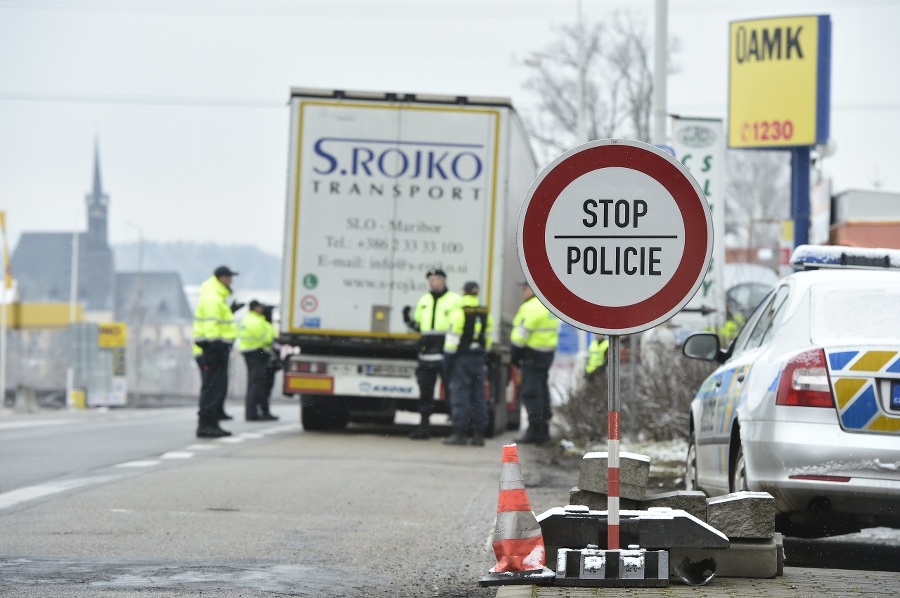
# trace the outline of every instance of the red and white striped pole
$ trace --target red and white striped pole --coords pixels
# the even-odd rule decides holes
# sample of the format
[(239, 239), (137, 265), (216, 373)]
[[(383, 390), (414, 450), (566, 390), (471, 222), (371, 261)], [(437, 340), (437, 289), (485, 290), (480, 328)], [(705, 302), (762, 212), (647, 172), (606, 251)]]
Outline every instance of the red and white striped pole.
[(619, 510), (620, 484), (620, 461), (619, 457), (620, 423), (619, 414), (620, 408), (619, 385), (620, 361), (618, 335), (611, 335), (608, 350), (608, 431), (607, 490), (608, 502), (608, 521), (607, 550), (618, 550), (620, 546)]

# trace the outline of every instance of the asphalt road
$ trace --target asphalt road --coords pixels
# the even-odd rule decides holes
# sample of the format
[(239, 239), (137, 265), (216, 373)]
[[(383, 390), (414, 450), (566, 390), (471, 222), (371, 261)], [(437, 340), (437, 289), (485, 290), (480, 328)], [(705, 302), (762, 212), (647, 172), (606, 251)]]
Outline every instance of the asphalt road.
[[(485, 448), (443, 446), (439, 438), (413, 443), (404, 436), (411, 426), (355, 427), (341, 433), (307, 433), (300, 430), (296, 403), (279, 402), (274, 409), (283, 419), (273, 423), (225, 422), (236, 434), (231, 438), (199, 441), (193, 436), (195, 408), (143, 409), (17, 415), (0, 411), (0, 595), (5, 596), (370, 596), (496, 596), (497, 588), (479, 588), (476, 583), (495, 562), (489, 543), (496, 506), (501, 447), (515, 435), (488, 440)], [(821, 580), (841, 573), (840, 583), (871, 583), (863, 594), (877, 595), (885, 572), (830, 571), (822, 574), (805, 566), (788, 569), (779, 580), (718, 580), (702, 589), (675, 586), (667, 591), (736, 596), (793, 587), (797, 595), (845, 595), (821, 590)], [(567, 503), (568, 489), (577, 481), (579, 459), (561, 456), (555, 449), (520, 446), (521, 466), (532, 507), (537, 513)], [(842, 567), (841, 549), (832, 549), (836, 562), (817, 557), (821, 565)], [(888, 543), (882, 554), (897, 555), (900, 545)]]
[[(273, 423), (227, 422), (235, 437), (200, 441), (194, 438), (194, 408), (0, 416), (0, 596), (127, 596), (132, 595), (195, 596), (202, 592), (218, 596), (493, 596), (494, 590), (477, 588), (476, 581), (494, 562), (487, 543), (496, 509), (500, 449), (505, 439), (490, 440), (484, 448), (443, 446), (439, 438), (415, 443), (404, 436), (409, 427), (355, 430), (331, 434), (306, 433), (299, 429), (296, 404), (275, 407), (284, 420)], [(58, 455), (66, 464), (40, 465)], [(24, 456), (33, 450), (44, 458)]]

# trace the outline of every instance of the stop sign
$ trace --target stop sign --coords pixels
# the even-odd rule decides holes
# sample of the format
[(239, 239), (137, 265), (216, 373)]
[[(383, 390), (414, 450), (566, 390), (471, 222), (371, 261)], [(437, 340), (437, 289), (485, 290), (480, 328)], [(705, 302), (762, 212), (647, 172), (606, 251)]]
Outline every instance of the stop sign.
[(590, 142), (562, 154), (540, 173), (529, 190), (518, 219), (517, 242), (520, 261), (529, 284), (544, 304), (560, 318), (580, 329), (612, 335), (636, 333), (665, 322), (686, 305), (700, 286), (709, 266), (713, 244), (712, 218), (704, 193), (686, 168), (669, 154), (643, 142), (614, 139)]

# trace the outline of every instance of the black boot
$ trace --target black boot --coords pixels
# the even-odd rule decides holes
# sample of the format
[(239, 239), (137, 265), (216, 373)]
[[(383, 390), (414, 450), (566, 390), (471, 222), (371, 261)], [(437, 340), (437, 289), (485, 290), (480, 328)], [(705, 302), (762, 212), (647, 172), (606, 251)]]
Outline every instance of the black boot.
[(471, 439), (471, 446), (484, 446), (485, 442), (484, 435), (480, 433), (474, 433)]
[(423, 422), (415, 428), (413, 430), (408, 437), (414, 440), (426, 440), (430, 438), (430, 425), (426, 419)]
[(548, 443), (551, 439), (549, 431), (549, 422), (541, 422), (537, 427), (536, 437), (534, 441), (535, 443), (540, 445)]
[(539, 436), (540, 423), (536, 422), (529, 425), (525, 433), (520, 437), (515, 440), (516, 443), (526, 444), (531, 443), (537, 443)]
[(230, 432), (227, 432), (219, 427), (217, 421), (210, 421), (205, 418), (200, 418), (196, 434), (198, 438), (218, 438), (230, 435)]
[(451, 435), (445, 438), (442, 442), (447, 445), (467, 445), (467, 439), (465, 435), (459, 432), (453, 431)]

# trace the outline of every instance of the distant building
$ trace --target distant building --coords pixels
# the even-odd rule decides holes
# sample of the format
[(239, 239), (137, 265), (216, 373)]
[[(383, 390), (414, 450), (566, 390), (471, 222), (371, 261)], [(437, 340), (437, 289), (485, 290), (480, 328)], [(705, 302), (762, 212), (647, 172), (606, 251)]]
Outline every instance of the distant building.
[[(191, 357), (193, 315), (185, 294), (180, 276), (177, 272), (116, 272), (114, 255), (108, 241), (108, 220), (109, 198), (102, 186), (99, 149), (95, 146), (92, 192), (86, 195), (87, 232), (23, 232), (12, 255), (11, 272), (17, 282), (19, 301), (26, 303), (69, 303), (71, 295), (73, 257), (77, 251), (76, 302), (82, 304), (85, 321), (97, 324), (116, 321), (127, 323), (129, 387), (155, 393), (183, 392), (196, 386), (196, 367)], [(51, 337), (52, 332), (22, 334), (23, 362), (30, 359), (28, 368), (19, 368), (18, 375), (22, 377), (41, 370), (36, 362), (46, 358), (50, 345), (65, 354), (64, 342)], [(33, 385), (58, 385), (58, 381), (44, 377), (39, 381), (22, 380)], [(61, 368), (57, 365), (48, 369), (58, 377)], [(68, 358), (55, 356), (57, 362)]]
[(73, 252), (77, 249), (77, 292), (76, 301), (84, 305), (85, 319), (92, 321), (110, 321), (114, 311), (114, 288), (115, 282), (113, 253), (108, 243), (107, 230), (108, 196), (103, 192), (100, 172), (99, 151), (95, 146), (95, 159), (93, 179), (93, 190), (85, 197), (88, 219), (87, 232), (23, 232), (12, 255), (11, 270), (17, 282), (20, 297), (22, 302), (69, 302), (71, 295)]
[(849, 190), (833, 195), (830, 242), (834, 245), (843, 245), (857, 247), (878, 247), (900, 249), (900, 194), (876, 191), (856, 190)]
[(130, 322), (133, 333), (137, 334), (135, 327), (139, 325), (145, 342), (153, 342), (168, 346), (176, 346), (187, 343), (192, 343), (193, 312), (189, 306), (179, 273), (174, 272), (120, 272), (116, 274), (115, 321)]

